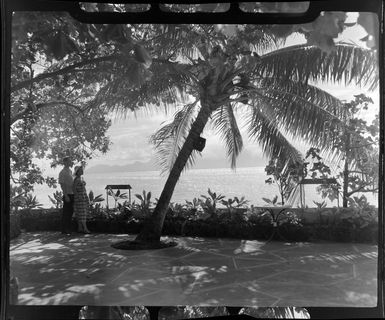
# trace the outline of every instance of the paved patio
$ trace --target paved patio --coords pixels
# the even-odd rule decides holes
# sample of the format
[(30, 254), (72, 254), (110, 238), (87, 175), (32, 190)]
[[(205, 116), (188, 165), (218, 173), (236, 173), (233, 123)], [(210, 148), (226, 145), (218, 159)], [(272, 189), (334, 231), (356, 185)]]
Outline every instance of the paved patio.
[(244, 240), (178, 237), (164, 238), (179, 242), (176, 247), (156, 250), (130, 251), (113, 249), (110, 245), (115, 242), (135, 237), (124, 235), (98, 234), (64, 236), (57, 232), (41, 232), (37, 233), (25, 233), (12, 241), (10, 247), (11, 271), (19, 280), (19, 305), (114, 305), (118, 306), (139, 305), (199, 305), (254, 306), (325, 306), (374, 307), (377, 303), (377, 246), (365, 244), (335, 243), (297, 243), (249, 241)]

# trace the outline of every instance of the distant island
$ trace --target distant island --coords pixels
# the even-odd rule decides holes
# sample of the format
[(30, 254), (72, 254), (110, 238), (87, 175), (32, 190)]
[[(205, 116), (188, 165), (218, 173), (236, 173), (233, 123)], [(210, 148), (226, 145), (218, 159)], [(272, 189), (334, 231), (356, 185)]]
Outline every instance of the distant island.
[(157, 168), (155, 164), (150, 161), (146, 162), (141, 162), (137, 161), (135, 162), (130, 164), (120, 165), (102, 165), (104, 164), (97, 165), (87, 168), (87, 173), (99, 173), (120, 172), (125, 172), (146, 171), (152, 171), (157, 170)]
[[(132, 163), (120, 165), (110, 165), (100, 164), (87, 168), (87, 173), (99, 173), (126, 172), (149, 171), (158, 171), (159, 169), (155, 162), (150, 160), (151, 161), (144, 162), (136, 161)], [(193, 169), (201, 169), (224, 168), (230, 168), (230, 165), (227, 159), (210, 159), (199, 158), (198, 157)], [(254, 157), (240, 157), (237, 163), (237, 168), (246, 167), (255, 167), (266, 166), (267, 162), (264, 158), (258, 159)]]

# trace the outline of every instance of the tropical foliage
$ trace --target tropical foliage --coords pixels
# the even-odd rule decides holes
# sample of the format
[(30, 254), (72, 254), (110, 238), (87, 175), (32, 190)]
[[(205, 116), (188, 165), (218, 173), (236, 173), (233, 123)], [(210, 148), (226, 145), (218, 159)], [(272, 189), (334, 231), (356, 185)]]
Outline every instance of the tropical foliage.
[[(86, 44), (76, 34), (76, 27), (60, 14), (45, 14), (34, 12), (21, 12), (13, 15), (12, 28), (11, 100), (10, 131), (11, 139), (10, 153), (11, 171), (11, 182), (21, 188), (20, 195), (32, 191), (34, 184), (46, 183), (50, 186), (56, 186), (56, 179), (46, 175), (40, 164), (44, 160), (54, 167), (58, 165), (64, 155), (70, 153), (75, 161), (87, 160), (99, 152), (107, 152), (110, 143), (106, 135), (110, 122), (106, 111), (97, 107), (90, 109), (88, 103), (90, 99), (97, 91), (96, 83), (100, 80), (97, 69), (91, 70), (94, 66), (89, 64), (87, 53), (83, 56), (79, 47)], [(97, 53), (89, 45), (86, 49), (91, 57)], [(82, 66), (88, 66), (87, 72)]]
[(158, 320), (171, 320), (197, 318), (204, 318), (213, 317), (228, 316), (229, 313), (225, 306), (213, 307), (206, 307), (192, 306), (188, 305), (186, 306), (166, 307), (162, 307), (159, 311)]
[[(327, 165), (320, 154), (321, 150), (316, 148), (310, 148), (307, 153), (306, 158), (310, 160), (312, 165), (309, 169), (309, 173), (312, 178), (324, 178), (335, 177), (342, 188), (342, 193), (336, 185), (325, 184), (319, 185), (318, 190), (324, 198), (328, 197), (331, 200), (338, 198), (340, 191), (343, 199), (343, 207), (352, 206), (358, 206), (367, 199), (362, 193), (374, 193), (378, 192), (379, 167), (379, 117), (377, 113), (369, 124), (362, 116), (372, 103), (372, 99), (362, 94), (355, 95), (355, 100), (345, 103), (344, 114), (342, 118), (344, 125), (344, 129), (335, 133), (332, 143), (339, 157), (333, 159), (338, 164), (332, 168), (331, 165)], [(309, 161), (305, 165), (306, 169), (309, 163)]]
[(11, 186), (10, 199), (10, 207), (11, 211), (17, 211), (21, 208), (32, 209), (37, 208), (41, 208), (42, 206), (37, 199), (32, 193), (29, 193), (23, 192), (21, 187), (17, 187)]
[[(352, 242), (350, 241), (377, 243), (378, 237), (378, 210), (368, 203), (366, 206), (350, 208), (294, 208), (278, 217), (280, 234), (290, 241), (317, 241), (322, 240)], [(210, 216), (204, 211), (191, 209), (187, 207), (174, 206), (172, 212), (168, 212), (161, 235), (170, 235), (196, 237), (208, 237), (242, 239), (250, 239), (267, 240), (271, 235), (273, 222), (270, 214), (266, 214), (264, 207), (255, 207), (246, 205), (244, 208), (234, 209), (232, 214), (228, 214), (228, 208), (217, 208), (215, 215)], [(87, 224), (92, 232), (97, 233), (137, 234), (146, 222), (146, 218), (139, 209), (133, 206), (123, 206), (113, 209), (99, 208), (95, 207), (90, 211)], [(61, 209), (38, 209), (21, 209), (15, 214), (11, 214), (11, 234), (19, 235), (21, 229), (25, 231), (52, 230), (59, 230), (61, 218)]]
[(94, 192), (91, 190), (88, 195), (89, 203), (91, 208), (93, 208), (97, 205), (104, 201), (105, 200), (101, 194), (94, 196)]
[(204, 200), (200, 201), (201, 206), (205, 212), (211, 216), (211, 217), (215, 215), (217, 210), (217, 204), (222, 202), (225, 197), (225, 196), (212, 191), (211, 191), (209, 187), (208, 192), (208, 196), (204, 195), (200, 195)]
[(271, 206), (280, 206), (284, 204), (283, 202), (279, 202), (278, 200), (278, 196), (277, 195), (275, 196), (271, 199), (263, 197), (262, 200)]
[[(301, 161), (301, 157), (288, 138), (303, 139), (319, 147), (328, 149), (331, 135), (343, 125), (338, 120), (344, 106), (339, 100), (313, 84), (322, 81), (342, 81), (375, 88), (377, 84), (376, 53), (345, 43), (333, 44), (333, 50), (323, 50), (313, 42), (284, 48), (282, 30), (273, 25), (238, 25), (231, 27), (224, 25), (126, 24), (108, 25), (79, 23), (64, 13), (17, 12), (13, 18), (12, 95), (13, 140), (12, 145), (12, 173), (19, 173), (19, 181), (14, 177), (14, 184), (43, 182), (41, 171), (31, 160), (36, 157), (48, 158), (53, 166), (57, 165), (64, 150), (69, 149), (77, 160), (89, 159), (97, 151), (106, 152), (109, 144), (105, 134), (110, 123), (107, 116), (109, 112), (119, 112), (123, 115), (143, 109), (162, 111), (176, 110), (174, 119), (155, 132), (151, 140), (156, 146), (160, 164), (170, 173), (151, 220), (138, 237), (141, 241), (159, 241), (163, 222), (176, 184), (183, 169), (194, 161), (201, 149), (198, 145), (205, 128), (211, 126), (223, 139), (231, 166), (235, 168), (237, 157), (243, 148), (243, 140), (239, 126), (239, 114), (243, 117), (249, 138), (261, 146), (266, 156), (284, 159), (294, 163)], [(331, 17), (338, 23), (338, 31), (343, 29), (343, 17)], [(306, 28), (299, 28), (298, 33), (307, 34)], [(26, 177), (32, 171), (35, 177)]]
[(98, 306), (82, 306), (79, 312), (79, 319), (102, 319), (129, 320), (133, 319), (142, 320), (150, 320), (150, 314), (147, 308), (143, 306), (128, 307), (110, 306), (112, 307)]
[[(126, 192), (121, 192), (119, 188), (115, 193), (110, 187), (107, 191), (107, 196), (111, 196), (114, 200), (114, 208), (116, 208), (119, 200), (124, 200), (128, 198), (128, 196)], [(101, 201), (103, 201), (102, 199)]]
[(307, 309), (298, 307), (245, 307), (240, 310), (240, 314), (243, 314), (251, 316), (254, 318), (261, 318), (266, 319), (270, 318), (281, 319), (311, 319), (310, 315)]
[(222, 200), (221, 203), (227, 207), (229, 211), (230, 212), (234, 211), (234, 209), (245, 207), (249, 201), (247, 199), (246, 201), (244, 196), (240, 198), (236, 197), (232, 198), (230, 198), (226, 200)]
[[(338, 134), (333, 142), (336, 149), (339, 150), (342, 156), (342, 164), (339, 170), (337, 177), (342, 183), (342, 190), (343, 206), (347, 207), (349, 203), (357, 193), (378, 192), (379, 166), (379, 116), (377, 113), (370, 123), (361, 116), (369, 109), (369, 105), (373, 104), (372, 99), (362, 94), (355, 96), (355, 99), (345, 104), (345, 113), (343, 119), (345, 126), (343, 131)], [(321, 190), (324, 196), (330, 196), (330, 189), (323, 187)]]
[[(138, 319), (146, 320), (150, 318), (150, 313), (146, 307), (105, 307), (83, 306), (79, 313), (79, 319), (85, 319), (98, 318), (123, 320)], [(227, 316), (231, 314), (229, 310), (230, 309), (240, 309), (236, 307), (230, 308), (224, 306), (218, 307), (204, 307), (185, 305), (187, 306), (167, 307), (163, 307), (159, 309), (157, 318), (160, 320), (164, 320), (200, 318)], [(255, 318), (270, 318), (301, 319), (310, 319), (310, 314), (305, 308), (293, 307), (246, 307), (239, 310), (239, 314), (249, 315)]]
[[(342, 113), (343, 105), (341, 101), (311, 84), (317, 81), (336, 81), (344, 79), (347, 83), (354, 82), (376, 86), (375, 58), (367, 51), (344, 44), (336, 45), (335, 50), (327, 54), (315, 46), (301, 45), (269, 51), (269, 48), (279, 47), (280, 40), (269, 27), (256, 28), (256, 26), (239, 26), (232, 35), (225, 34), (215, 26), (196, 26), (188, 31), (184, 27), (179, 30), (173, 30), (178, 34), (188, 34), (192, 31), (202, 34), (195, 44), (193, 36), (189, 40), (193, 43), (185, 43), (184, 50), (178, 53), (178, 59), (173, 64), (173, 71), (168, 67), (171, 77), (170, 87), (178, 90), (178, 94), (188, 93), (194, 98), (176, 112), (173, 120), (158, 130), (151, 138), (157, 150), (160, 164), (165, 170), (170, 170), (167, 182), (154, 212), (153, 227), (146, 228), (137, 239), (144, 240), (160, 235), (149, 234), (161, 225), (175, 186), (183, 169), (193, 164), (198, 151), (196, 144), (208, 123), (220, 135), (225, 144), (231, 165), (235, 169), (237, 158), (243, 147), (243, 142), (238, 123), (238, 114), (242, 113), (250, 138), (261, 146), (266, 155), (297, 166), (303, 159), (288, 138), (300, 139), (332, 152), (330, 141), (334, 133), (342, 128), (342, 122), (338, 119)], [(362, 59), (372, 71), (367, 72), (363, 69), (355, 75), (352, 66), (358, 66), (358, 55), (368, 55)], [(156, 87), (158, 75), (154, 73), (151, 81)], [(176, 75), (184, 79), (173, 80)], [(161, 94), (152, 95), (160, 98)], [(174, 99), (178, 98), (175, 92)], [(157, 88), (163, 92), (162, 87)]]
[[(276, 184), (278, 188), (280, 197), (280, 204), (283, 205), (285, 204), (300, 181), (306, 174), (304, 173), (305, 168), (304, 164), (300, 163), (288, 163), (282, 159), (276, 158), (270, 160), (268, 164), (265, 168), (266, 175), (270, 177), (264, 181), (268, 184)], [(271, 202), (270, 204), (277, 204), (278, 196), (276, 200)], [(269, 203), (266, 199), (264, 200)]]
[(151, 192), (147, 192), (144, 190), (143, 189), (142, 195), (138, 194), (135, 195), (136, 198), (139, 199), (140, 203), (139, 204), (133, 203), (132, 207), (138, 209), (141, 213), (142, 216), (148, 216), (150, 212), (150, 206), (152, 205), (151, 196)]
[(63, 204), (63, 195), (62, 191), (56, 191), (52, 194), (52, 198), (49, 194), (48, 196), (50, 201), (55, 207), (56, 208), (62, 208)]
[[(365, 120), (363, 115), (373, 103), (372, 99), (360, 93), (352, 101), (345, 103), (344, 114), (340, 117), (344, 125), (343, 130), (335, 132), (330, 142), (333, 146), (332, 150), (334, 154), (329, 160), (319, 148), (310, 147), (307, 151), (302, 163), (292, 164), (286, 164), (278, 159), (271, 159), (265, 170), (266, 174), (270, 176), (265, 182), (269, 184), (275, 183), (278, 187), (281, 198), (281, 205), (285, 202), (302, 178), (321, 179), (337, 178), (336, 183), (323, 183), (316, 188), (323, 198), (329, 198), (332, 202), (342, 196), (343, 202), (343, 207), (363, 207), (367, 200), (363, 193), (378, 193), (379, 163), (379, 116), (376, 112), (372, 120)], [(335, 163), (331, 166), (330, 159)], [(318, 206), (322, 204), (314, 202)]]

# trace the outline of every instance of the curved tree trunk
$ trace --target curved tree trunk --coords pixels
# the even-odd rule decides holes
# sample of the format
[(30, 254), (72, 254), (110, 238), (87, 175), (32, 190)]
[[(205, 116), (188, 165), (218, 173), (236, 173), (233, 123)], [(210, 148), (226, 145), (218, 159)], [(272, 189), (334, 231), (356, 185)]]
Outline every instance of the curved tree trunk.
[(198, 139), (206, 124), (212, 111), (210, 104), (201, 101), (201, 108), (179, 153), (174, 163), (164, 187), (156, 207), (153, 213), (138, 235), (135, 240), (142, 242), (159, 242), (164, 221), (169, 205), (172, 196), (176, 185), (183, 170), (188, 160), (194, 149), (194, 142)]
[(346, 208), (348, 207), (348, 202), (349, 194), (348, 196), (349, 178), (349, 163), (350, 153), (349, 155), (350, 147), (350, 134), (346, 132), (345, 141), (345, 159), (343, 175), (343, 207)]

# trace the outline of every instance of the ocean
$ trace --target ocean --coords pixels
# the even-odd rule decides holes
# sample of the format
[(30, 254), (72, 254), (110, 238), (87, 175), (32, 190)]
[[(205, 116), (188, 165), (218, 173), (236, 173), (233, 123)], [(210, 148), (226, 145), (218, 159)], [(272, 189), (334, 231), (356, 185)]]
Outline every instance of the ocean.
[[(205, 169), (191, 169), (183, 172), (179, 180), (172, 197), (171, 202), (185, 204), (186, 200), (191, 201), (194, 197), (198, 198), (202, 195), (207, 195), (208, 187), (212, 191), (225, 196), (225, 198), (242, 197), (249, 201), (249, 205), (262, 206), (267, 204), (262, 198), (272, 199), (274, 196), (279, 194), (278, 188), (275, 184), (269, 185), (264, 182), (267, 178), (263, 167), (250, 167), (246, 168), (237, 168), (235, 172), (229, 168)], [(160, 175), (159, 171), (122, 172), (104, 173), (88, 173), (85, 171), (84, 178), (86, 185), (87, 192), (92, 190), (95, 196), (101, 194), (106, 198), (106, 192), (105, 187), (109, 184), (129, 184), (132, 188), (131, 192), (132, 200), (139, 201), (134, 194), (142, 194), (143, 190), (150, 191), (152, 195), (151, 199), (159, 198), (167, 177)], [(61, 190), (59, 185), (56, 189), (38, 185), (35, 189), (34, 195), (44, 208), (49, 208), (53, 206), (47, 195), (51, 195), (57, 190)], [(316, 192), (316, 185), (309, 185), (304, 188), (305, 194), (305, 203), (310, 207), (316, 207), (313, 201), (322, 202), (321, 195)], [(371, 194), (367, 196), (373, 204), (376, 204), (376, 197)], [(328, 205), (334, 206), (338, 205), (337, 201), (327, 201)], [(113, 206), (114, 202), (113, 198), (109, 197), (109, 207)], [(106, 200), (101, 204), (106, 206)], [(128, 192), (128, 190), (121, 190), (121, 192)], [(294, 202), (295, 207), (298, 202)]]

